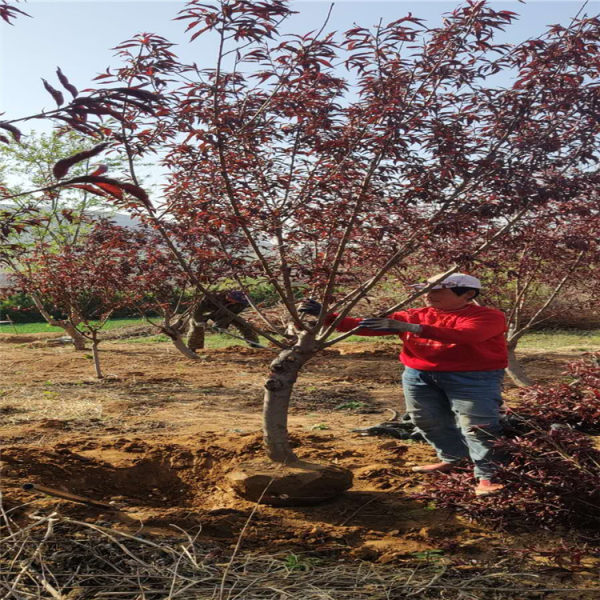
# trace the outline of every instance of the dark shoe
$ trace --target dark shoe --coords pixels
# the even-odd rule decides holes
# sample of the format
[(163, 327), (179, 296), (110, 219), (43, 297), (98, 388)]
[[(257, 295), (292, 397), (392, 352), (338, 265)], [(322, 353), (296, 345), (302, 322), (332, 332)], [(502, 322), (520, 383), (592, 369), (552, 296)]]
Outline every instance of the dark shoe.
[(505, 487), (504, 485), (499, 483), (495, 483), (490, 480), (480, 479), (475, 489), (475, 495), (480, 497), (481, 496), (486, 496), (496, 494), (502, 491)]
[(410, 433), (409, 438), (411, 441), (420, 442), (424, 442), (426, 441), (422, 434), (418, 431), (412, 431), (414, 432)]
[(448, 472), (456, 467), (456, 463), (440, 462), (436, 463), (421, 465), (412, 467), (411, 471), (418, 473)]

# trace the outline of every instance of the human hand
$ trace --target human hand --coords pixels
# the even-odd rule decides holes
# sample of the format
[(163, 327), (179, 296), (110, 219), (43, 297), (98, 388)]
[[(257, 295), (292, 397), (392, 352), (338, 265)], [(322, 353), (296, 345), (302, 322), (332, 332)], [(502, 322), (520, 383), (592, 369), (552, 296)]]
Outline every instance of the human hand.
[(298, 309), (299, 312), (314, 316), (319, 316), (322, 308), (322, 305), (317, 301), (313, 299), (307, 299), (302, 301)]
[(367, 318), (369, 319), (364, 319), (359, 322), (359, 327), (370, 329), (376, 331), (386, 331), (392, 333), (410, 332), (417, 333), (421, 332), (421, 325), (410, 323), (393, 319), (383, 318)]

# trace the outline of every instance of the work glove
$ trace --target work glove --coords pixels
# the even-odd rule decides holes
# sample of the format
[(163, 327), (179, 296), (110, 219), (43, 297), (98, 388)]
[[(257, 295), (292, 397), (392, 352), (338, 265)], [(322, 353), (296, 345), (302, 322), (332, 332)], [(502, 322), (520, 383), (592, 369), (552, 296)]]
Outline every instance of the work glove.
[(393, 319), (383, 318), (367, 318), (369, 319), (364, 319), (359, 322), (359, 326), (362, 328), (370, 329), (374, 331), (379, 331), (393, 333), (400, 333), (405, 332), (420, 333), (422, 329), (421, 325)]
[(308, 299), (302, 301), (298, 309), (298, 312), (303, 313), (314, 316), (319, 316), (321, 312), (322, 306), (319, 302), (313, 299)]

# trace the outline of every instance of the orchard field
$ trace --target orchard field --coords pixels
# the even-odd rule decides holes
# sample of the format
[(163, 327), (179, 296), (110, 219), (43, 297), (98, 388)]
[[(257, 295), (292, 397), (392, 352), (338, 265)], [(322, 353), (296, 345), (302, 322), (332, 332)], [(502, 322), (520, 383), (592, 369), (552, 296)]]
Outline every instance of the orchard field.
[[(363, 437), (351, 431), (390, 419), (388, 409), (403, 410), (395, 343), (345, 342), (310, 363), (296, 386), (290, 412), (290, 436), (301, 459), (338, 464), (352, 471), (355, 485), (338, 500), (314, 506), (272, 507), (245, 502), (231, 492), (226, 476), (238, 463), (263, 453), (260, 412), (265, 371), (272, 356), (268, 350), (237, 346), (203, 350), (199, 363), (180, 357), (168, 343), (104, 341), (105, 380), (94, 379), (90, 354), (48, 345), (56, 333), (4, 334), (0, 337), (2, 360), (1, 388), (2, 490), (4, 515), (14, 527), (46, 530), (48, 515), (55, 515), (54, 529), (39, 547), (34, 573), (41, 572), (62, 598), (92, 598), (100, 583), (105, 593), (138, 585), (148, 594), (128, 597), (166, 597), (170, 585), (175, 591), (191, 584), (194, 598), (399, 598), (410, 591), (424, 598), (597, 598), (599, 560), (595, 531), (588, 531), (589, 541), (564, 528), (529, 527), (518, 521), (502, 529), (435, 506), (435, 502), (417, 498), (429, 479), (410, 472), (410, 467), (434, 456), (428, 445), (385, 437)], [(600, 346), (591, 335), (566, 338), (572, 345), (547, 349), (539, 345), (539, 333), (523, 350), (522, 359), (539, 384), (557, 383), (567, 363)], [(33, 483), (84, 496), (121, 509), (113, 511), (23, 490), (24, 483)], [(70, 552), (85, 555), (94, 573), (66, 580), (59, 575)], [(100, 563), (93, 550), (97, 543), (113, 558), (114, 568)], [(509, 405), (518, 405), (518, 390), (508, 381), (504, 395)], [(2, 563), (4, 583), (19, 565)], [(463, 494), (475, 506), (496, 500), (476, 500), (468, 487)], [(198, 561), (194, 567), (181, 549), (186, 546)], [(26, 543), (19, 554), (29, 559)], [(58, 536), (62, 550), (52, 550)], [(147, 561), (162, 573), (153, 575)]]

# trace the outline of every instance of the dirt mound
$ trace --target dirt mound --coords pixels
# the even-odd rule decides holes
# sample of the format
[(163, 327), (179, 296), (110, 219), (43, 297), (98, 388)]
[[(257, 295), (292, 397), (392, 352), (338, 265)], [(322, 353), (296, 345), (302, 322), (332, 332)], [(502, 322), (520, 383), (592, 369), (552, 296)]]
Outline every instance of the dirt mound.
[(29, 481), (53, 487), (58, 487), (77, 494), (91, 496), (99, 500), (111, 500), (115, 496), (125, 497), (131, 500), (131, 506), (159, 506), (173, 501), (183, 505), (194, 504), (194, 493), (204, 493), (210, 480), (221, 476), (222, 471), (218, 466), (214, 474), (215, 464), (222, 464), (226, 468), (227, 460), (240, 453), (250, 455), (261, 447), (254, 435), (251, 441), (239, 440), (232, 446), (230, 441), (227, 448), (199, 440), (196, 447), (187, 447), (176, 444), (150, 444), (139, 438), (119, 438), (113, 441), (105, 440), (100, 442), (84, 441), (65, 442), (56, 444), (53, 450), (21, 446), (5, 447), (2, 452), (4, 475), (9, 480)]
[(5, 474), (20, 481), (40, 484), (100, 500), (113, 500), (116, 496), (130, 499), (139, 506), (162, 506), (166, 501), (179, 502), (185, 496), (188, 487), (177, 475), (168, 462), (150, 457), (132, 460), (130, 464), (116, 465), (96, 460), (63, 447), (56, 452), (27, 450), (10, 448), (4, 450), (2, 454), (3, 462), (7, 465)]
[[(243, 463), (263, 456), (261, 436), (257, 433), (249, 435), (211, 435), (175, 437), (168, 442), (132, 437), (64, 440), (52, 448), (16, 445), (5, 448), (2, 453), (4, 495), (23, 519), (32, 512), (58, 510), (65, 515), (84, 520), (111, 522), (113, 527), (159, 535), (173, 532), (173, 526), (190, 531), (201, 531), (203, 539), (232, 547), (251, 513), (253, 520), (243, 536), (246, 549), (316, 553), (331, 557), (347, 556), (384, 562), (410, 559), (427, 552), (451, 552), (470, 556), (475, 552), (491, 556), (505, 548), (506, 537), (470, 524), (444, 511), (436, 510), (411, 498), (424, 478), (412, 475), (410, 465), (431, 458), (431, 451), (424, 445), (376, 439), (344, 441), (332, 434), (296, 433), (293, 437), (294, 446), (302, 457), (318, 463), (333, 463), (354, 471), (354, 487), (336, 500), (313, 506), (298, 506), (285, 509), (263, 506), (254, 514), (254, 503), (239, 498), (228, 485), (227, 474)], [(23, 483), (32, 483), (58, 489), (122, 508), (122, 512), (112, 512), (20, 489)]]
[[(175, 443), (155, 444), (136, 437), (111, 440), (61, 442), (52, 449), (18, 445), (5, 448), (2, 453), (3, 481), (6, 496), (14, 503), (32, 502), (31, 494), (20, 489), (23, 483), (32, 483), (58, 489), (105, 503), (113, 502), (124, 509), (129, 518), (153, 527), (175, 524), (186, 527), (202, 526), (209, 537), (227, 538), (252, 509), (253, 503), (242, 500), (233, 493), (225, 476), (241, 463), (262, 456), (261, 435), (254, 434), (242, 436), (208, 436), (180, 439)], [(275, 508), (263, 507), (257, 521), (270, 523), (269, 528), (253, 528), (248, 540), (259, 548), (274, 543), (279, 546), (308, 549), (317, 541), (337, 545), (348, 536), (355, 541), (337, 549), (346, 552), (362, 547), (362, 540), (377, 538), (392, 531), (414, 534), (409, 545), (413, 547), (419, 530), (426, 524), (449, 521), (449, 515), (435, 515), (410, 499), (403, 491), (409, 469), (405, 464), (406, 451), (399, 452), (397, 443), (375, 441), (362, 452), (339, 451), (335, 436), (295, 435), (294, 444), (298, 449), (312, 445), (320, 449), (309, 453), (319, 462), (334, 462), (347, 467), (369, 461), (374, 450), (395, 460), (399, 465), (392, 469), (377, 465), (358, 469), (355, 488), (338, 500), (319, 506), (289, 509), (288, 513), (277, 512)], [(33, 504), (37, 509), (59, 504), (61, 512), (89, 518), (96, 518), (100, 509), (72, 503), (61, 499), (35, 495)], [(395, 552), (403, 552), (404, 538), (398, 536)], [(390, 496), (380, 493), (381, 489), (393, 489), (397, 492)], [(416, 458), (426, 449), (415, 446)], [(457, 523), (456, 533), (464, 527)], [(311, 524), (304, 521), (310, 515)]]

